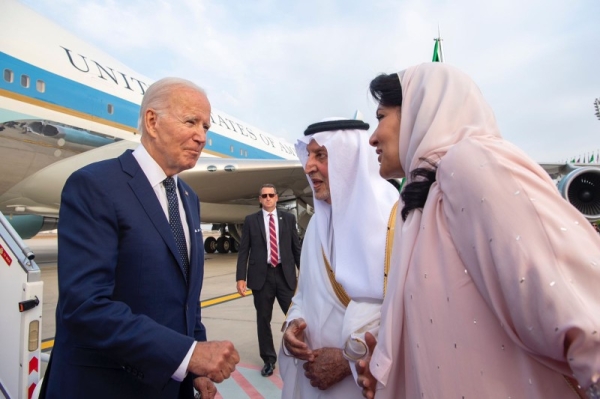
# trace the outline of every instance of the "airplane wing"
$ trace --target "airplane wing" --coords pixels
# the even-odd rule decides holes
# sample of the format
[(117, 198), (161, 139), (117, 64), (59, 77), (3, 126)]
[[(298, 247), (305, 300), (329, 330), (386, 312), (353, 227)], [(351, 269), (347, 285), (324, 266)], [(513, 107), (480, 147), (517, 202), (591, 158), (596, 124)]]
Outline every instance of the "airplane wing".
[(181, 178), (193, 188), (199, 196), (202, 202), (216, 203), (258, 205), (257, 199), (261, 186), (267, 182), (275, 185), (279, 194), (280, 200), (299, 198), (308, 203), (312, 203), (312, 192), (300, 162), (296, 160), (235, 159), (219, 158), (200, 158), (195, 167), (180, 174)]
[[(201, 199), (203, 219), (203, 223), (241, 223), (246, 215), (258, 209), (258, 193), (262, 184), (269, 183), (274, 184), (280, 194), (280, 201), (299, 199), (308, 204), (312, 204), (312, 192), (299, 161), (289, 160), (243, 159), (201, 157), (195, 167), (182, 173), (180, 177), (191, 186)], [(58, 217), (61, 191), (68, 177), (76, 170), (88, 164), (102, 160), (117, 157), (127, 149), (135, 149), (139, 143), (123, 140), (75, 155), (51, 164), (22, 180), (0, 196), (0, 208), (4, 213), (17, 214), (33, 214), (51, 217)]]
[(562, 176), (566, 175), (577, 168), (577, 167), (586, 166), (586, 164), (559, 163), (545, 163), (543, 162), (538, 164), (550, 175), (553, 180), (555, 180)]

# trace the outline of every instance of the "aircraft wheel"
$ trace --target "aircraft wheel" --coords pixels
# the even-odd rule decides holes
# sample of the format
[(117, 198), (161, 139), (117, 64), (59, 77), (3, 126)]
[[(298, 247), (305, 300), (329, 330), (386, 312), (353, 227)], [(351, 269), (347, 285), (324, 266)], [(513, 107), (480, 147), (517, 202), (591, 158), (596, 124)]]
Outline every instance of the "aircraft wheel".
[(216, 241), (216, 247), (218, 252), (221, 253), (228, 253), (230, 249), (230, 242), (228, 238), (229, 237), (219, 237)]
[(204, 243), (204, 248), (207, 254), (208, 253), (214, 253), (217, 249), (217, 240), (213, 237), (207, 237)]
[(237, 253), (239, 250), (239, 243), (232, 237), (229, 238), (230, 244), (230, 249), (232, 253)]

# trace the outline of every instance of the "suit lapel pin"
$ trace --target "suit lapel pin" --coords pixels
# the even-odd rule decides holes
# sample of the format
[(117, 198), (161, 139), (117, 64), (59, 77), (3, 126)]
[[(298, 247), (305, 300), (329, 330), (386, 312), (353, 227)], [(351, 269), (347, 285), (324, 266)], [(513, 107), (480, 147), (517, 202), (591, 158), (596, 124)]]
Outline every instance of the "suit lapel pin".
[(185, 195), (188, 196), (189, 195), (187, 191), (184, 191)]

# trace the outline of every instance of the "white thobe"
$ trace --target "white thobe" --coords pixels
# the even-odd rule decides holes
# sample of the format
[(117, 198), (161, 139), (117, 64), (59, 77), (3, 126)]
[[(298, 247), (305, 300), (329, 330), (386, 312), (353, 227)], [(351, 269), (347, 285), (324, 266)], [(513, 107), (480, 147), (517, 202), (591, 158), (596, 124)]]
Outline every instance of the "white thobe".
[[(345, 341), (342, 337), (342, 326), (346, 309), (335, 295), (328, 276), (321, 249), (321, 243), (329, 241), (319, 238), (314, 217), (308, 225), (302, 248), (301, 262), (298, 286), (290, 308), (287, 314), (287, 321), (303, 317), (307, 324), (305, 335), (308, 346), (313, 350), (325, 347), (342, 348)], [(304, 361), (285, 355), (281, 344), (279, 357), (280, 371), (284, 384), (282, 391), (282, 399), (345, 399), (362, 398), (361, 389), (356, 383), (351, 375), (327, 389), (323, 391), (311, 386), (309, 379), (305, 377), (303, 367)]]

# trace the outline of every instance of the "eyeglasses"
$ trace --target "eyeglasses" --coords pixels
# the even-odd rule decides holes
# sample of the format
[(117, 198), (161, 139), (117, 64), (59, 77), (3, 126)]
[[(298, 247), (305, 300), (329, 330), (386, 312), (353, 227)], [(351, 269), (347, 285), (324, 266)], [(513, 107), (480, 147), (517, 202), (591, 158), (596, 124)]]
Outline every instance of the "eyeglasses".
[(278, 194), (273, 193), (270, 193), (266, 194), (261, 194), (261, 196), (263, 199), (267, 198), (268, 195), (269, 198), (273, 198)]

